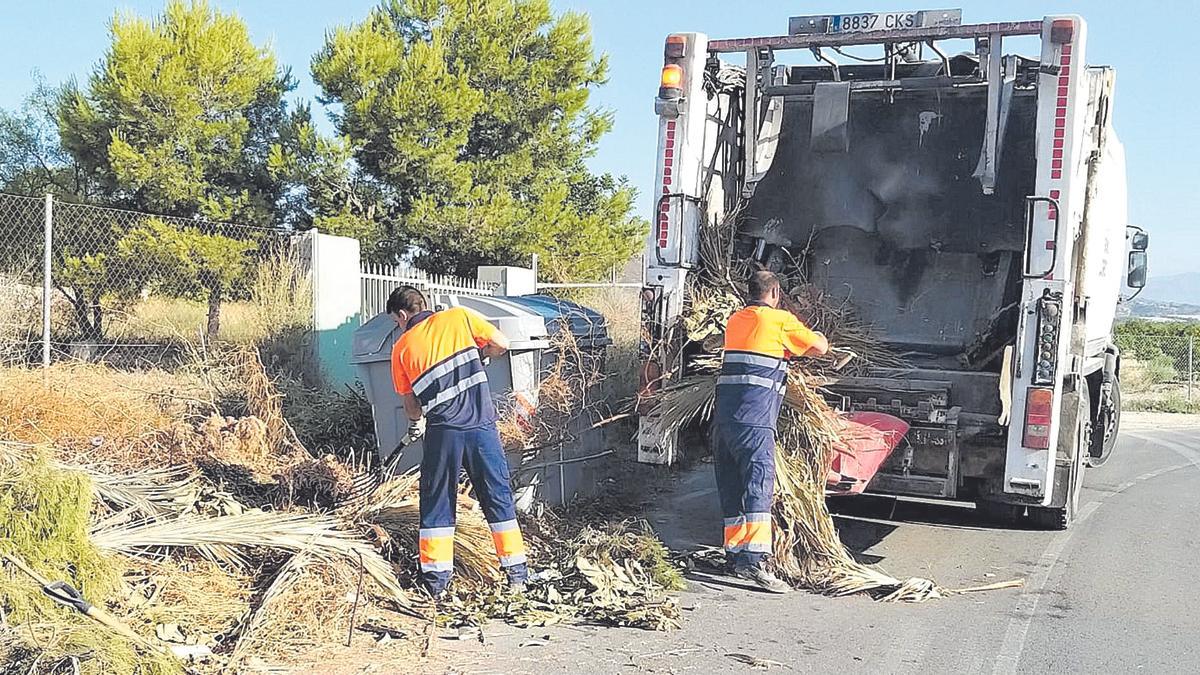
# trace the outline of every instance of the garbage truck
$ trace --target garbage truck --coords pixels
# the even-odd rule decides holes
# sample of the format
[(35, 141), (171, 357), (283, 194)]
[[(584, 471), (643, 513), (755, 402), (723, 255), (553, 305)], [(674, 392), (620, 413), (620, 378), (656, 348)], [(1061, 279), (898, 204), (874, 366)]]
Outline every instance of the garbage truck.
[[(657, 168), (643, 292), (643, 394), (650, 397), (687, 373), (689, 346), (681, 323), (687, 308), (689, 279), (702, 269), (701, 228), (727, 222), (736, 232), (732, 254), (773, 270), (798, 268), (832, 302), (846, 304), (905, 365), (838, 379), (827, 388), (829, 401), (847, 414), (871, 412), (899, 417), (910, 426), (905, 438), (870, 479), (868, 493), (974, 502), (982, 514), (1005, 522), (1027, 517), (1037, 527), (1065, 529), (1077, 515), (1084, 469), (1107, 461), (1119, 433), (1121, 356), (1111, 334), (1122, 290), (1145, 285), (1148, 235), (1127, 222), (1124, 152), (1112, 125), (1115, 70), (1087, 64), (1088, 27), (1081, 16), (1057, 15), (1029, 21), (964, 24), (961, 9), (791, 17), (786, 34), (722, 40), (693, 32), (668, 34), (654, 111), (658, 118)], [(660, 429), (653, 413), (644, 411), (639, 428), (639, 460), (667, 464), (675, 457), (678, 439)]]

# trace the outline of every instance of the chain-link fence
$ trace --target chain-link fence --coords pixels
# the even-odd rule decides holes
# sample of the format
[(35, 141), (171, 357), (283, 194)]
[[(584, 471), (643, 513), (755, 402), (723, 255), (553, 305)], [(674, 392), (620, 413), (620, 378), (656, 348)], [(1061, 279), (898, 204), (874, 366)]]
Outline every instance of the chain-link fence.
[(1197, 355), (1197, 338), (1185, 334), (1176, 336), (1118, 334), (1116, 341), (1122, 352), (1121, 382), (1124, 408), (1128, 409), (1196, 413), (1200, 412), (1200, 384), (1197, 377)]
[[(10, 364), (74, 358), (114, 363), (158, 365), (185, 350), (204, 347), (215, 342), (254, 343), (311, 324), (311, 297), (286, 233), (272, 229), (150, 214), (52, 199), (0, 194), (0, 359)], [(45, 241), (50, 241), (49, 256), (45, 256)], [(43, 302), (47, 286), (50, 302)]]

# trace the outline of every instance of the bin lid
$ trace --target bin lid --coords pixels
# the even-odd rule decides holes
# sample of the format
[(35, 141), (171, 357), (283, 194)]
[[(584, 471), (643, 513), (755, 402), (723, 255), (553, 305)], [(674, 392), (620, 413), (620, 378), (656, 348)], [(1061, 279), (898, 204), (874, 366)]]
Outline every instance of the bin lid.
[(355, 330), (353, 337), (352, 352), (352, 362), (357, 363), (363, 363), (384, 360), (390, 360), (392, 347), (400, 332), (394, 320), (386, 314), (380, 313)]
[(580, 346), (603, 346), (611, 343), (608, 333), (607, 321), (603, 315), (596, 311), (574, 302), (542, 294), (506, 298), (511, 302), (526, 307), (542, 316), (551, 335), (557, 335), (560, 331), (569, 330)]
[[(444, 294), (431, 294), (430, 301), (435, 308), (462, 306), (476, 311), (505, 334), (510, 340), (512, 349), (534, 349), (547, 347), (547, 327), (543, 316), (526, 307), (511, 302), (509, 298)], [(401, 333), (393, 319), (382, 312), (368, 321), (355, 331), (352, 348), (352, 358), (355, 363), (366, 363), (390, 359), (392, 347)]]

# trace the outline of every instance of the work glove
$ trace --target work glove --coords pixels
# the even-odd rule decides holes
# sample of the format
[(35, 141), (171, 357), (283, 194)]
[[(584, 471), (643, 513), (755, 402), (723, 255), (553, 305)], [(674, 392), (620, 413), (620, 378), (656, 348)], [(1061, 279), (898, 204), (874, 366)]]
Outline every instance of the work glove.
[(402, 448), (410, 445), (421, 439), (424, 435), (426, 430), (426, 420), (424, 416), (414, 421), (411, 421), (408, 431), (405, 436), (401, 441), (400, 445)]

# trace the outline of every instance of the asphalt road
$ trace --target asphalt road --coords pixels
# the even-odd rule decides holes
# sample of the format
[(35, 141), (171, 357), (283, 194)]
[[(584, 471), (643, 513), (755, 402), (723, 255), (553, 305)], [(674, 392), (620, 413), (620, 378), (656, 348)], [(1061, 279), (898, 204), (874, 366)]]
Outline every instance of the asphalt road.
[[(625, 629), (563, 627), (523, 630), (496, 624), (486, 630), (486, 642), (440, 640), (430, 667), (436, 672), (489, 673), (678, 673), (749, 672), (766, 668), (774, 672), (927, 673), (1200, 672), (1200, 615), (1195, 611), (1200, 560), (1200, 422), (1194, 418), (1129, 415), (1112, 460), (1085, 475), (1081, 522), (1065, 533), (997, 529), (979, 521), (970, 506), (867, 498), (837, 518), (844, 541), (854, 550), (893, 575), (930, 577), (947, 587), (963, 587), (1022, 577), (1024, 588), (957, 596), (916, 605), (878, 603), (862, 597), (832, 599), (799, 592), (780, 597), (751, 592), (718, 577), (696, 576), (682, 598), (684, 629), (665, 634)], [(669, 545), (684, 548), (716, 543), (716, 499), (709, 466), (680, 477), (675, 488), (661, 495), (649, 517)], [(737, 653), (758, 659), (757, 667), (738, 660)]]

